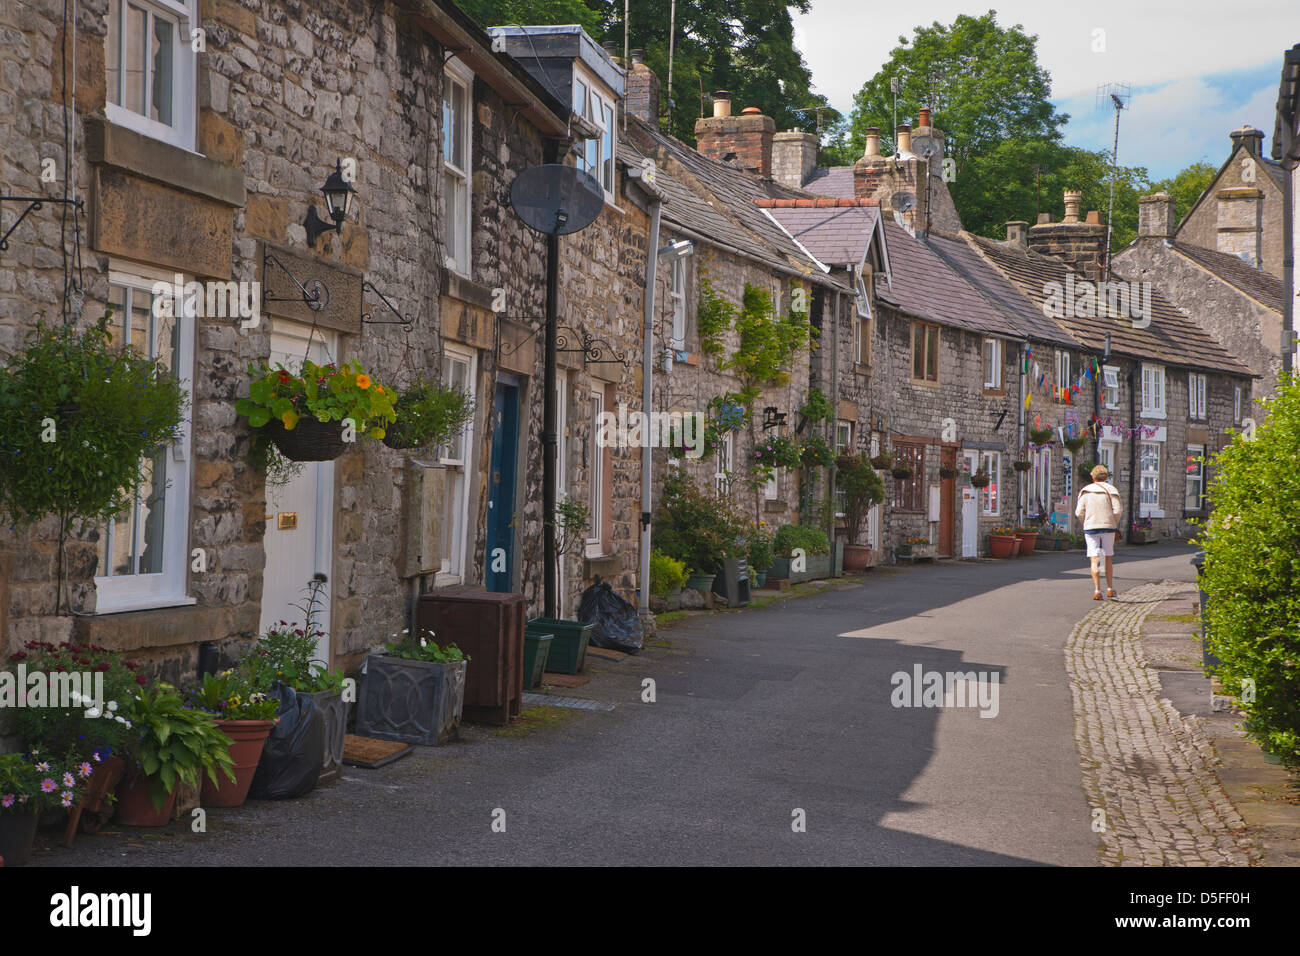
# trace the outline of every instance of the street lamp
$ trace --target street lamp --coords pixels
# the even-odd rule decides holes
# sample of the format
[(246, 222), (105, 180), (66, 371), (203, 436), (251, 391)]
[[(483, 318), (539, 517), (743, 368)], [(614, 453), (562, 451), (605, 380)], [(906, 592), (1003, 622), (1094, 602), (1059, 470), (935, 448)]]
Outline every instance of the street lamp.
[(336, 170), (330, 174), (320, 191), (324, 194), (327, 211), (333, 221), (330, 222), (320, 218), (314, 205), (309, 208), (304, 225), (306, 230), (308, 245), (313, 248), (320, 233), (332, 230), (341, 232), (341, 227), (350, 212), (355, 191), (354, 187), (342, 175), (341, 160), (336, 162)]

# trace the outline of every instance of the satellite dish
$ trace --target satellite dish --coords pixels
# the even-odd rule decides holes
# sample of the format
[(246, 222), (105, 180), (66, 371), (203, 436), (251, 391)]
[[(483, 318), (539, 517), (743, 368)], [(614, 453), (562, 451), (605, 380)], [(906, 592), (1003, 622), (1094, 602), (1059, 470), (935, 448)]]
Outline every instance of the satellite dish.
[(890, 205), (896, 212), (905, 213), (913, 209), (916, 204), (916, 197), (914, 193), (910, 192), (894, 192), (890, 198)]
[(912, 152), (922, 158), (928, 159), (935, 155), (939, 150), (939, 145), (937, 140), (931, 136), (921, 135), (912, 137), (911, 144)]
[(510, 201), (515, 212), (530, 228), (547, 235), (564, 235), (584, 229), (594, 221), (604, 206), (604, 192), (599, 182), (589, 174), (574, 167), (561, 164), (546, 164), (527, 168), (516, 177), (511, 186)]

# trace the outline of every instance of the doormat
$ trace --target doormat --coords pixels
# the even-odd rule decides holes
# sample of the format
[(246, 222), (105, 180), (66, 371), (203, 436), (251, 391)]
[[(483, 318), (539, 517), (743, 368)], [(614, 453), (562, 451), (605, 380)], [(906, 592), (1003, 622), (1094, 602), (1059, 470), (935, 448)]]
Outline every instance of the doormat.
[(591, 680), (590, 676), (549, 673), (543, 675), (542, 685), (557, 686), (571, 688), (575, 688), (583, 685), (587, 683)]
[(613, 661), (620, 661), (630, 656), (624, 652), (617, 651), (617, 650), (588, 646), (587, 653), (588, 655)]
[(413, 745), (401, 742), (383, 740), (350, 734), (346, 734), (345, 738), (343, 760), (344, 764), (370, 769), (376, 769), (391, 763), (412, 751)]
[(525, 693), (523, 697), (523, 703), (530, 706), (543, 705), (574, 709), (601, 711), (611, 711), (615, 709), (615, 703), (588, 699), (559, 697), (545, 694)]

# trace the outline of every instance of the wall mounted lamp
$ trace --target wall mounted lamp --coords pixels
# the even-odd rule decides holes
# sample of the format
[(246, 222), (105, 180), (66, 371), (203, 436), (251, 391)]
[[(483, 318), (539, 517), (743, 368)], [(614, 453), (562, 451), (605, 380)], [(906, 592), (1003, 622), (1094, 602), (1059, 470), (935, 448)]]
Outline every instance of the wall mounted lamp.
[(341, 233), (341, 227), (350, 212), (355, 191), (354, 187), (342, 175), (341, 160), (336, 163), (336, 170), (330, 174), (320, 191), (324, 194), (326, 206), (332, 222), (320, 218), (314, 205), (309, 208), (304, 225), (306, 232), (308, 245), (314, 248), (318, 236), (323, 232), (333, 230)]

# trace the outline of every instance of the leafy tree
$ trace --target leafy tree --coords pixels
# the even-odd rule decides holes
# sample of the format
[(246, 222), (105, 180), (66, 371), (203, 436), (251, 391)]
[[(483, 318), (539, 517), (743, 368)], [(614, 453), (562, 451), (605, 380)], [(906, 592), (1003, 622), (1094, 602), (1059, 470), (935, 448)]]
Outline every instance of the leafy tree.
[(582, 0), (456, 0), (459, 6), (483, 27), (513, 25), (544, 25), (579, 24), (590, 34), (594, 36), (599, 32), (602, 13), (598, 8), (609, 5), (598, 1), (594, 5), (586, 3)]
[(880, 70), (856, 94), (849, 129), (849, 150), (861, 156), (867, 127), (876, 126), (882, 130), (882, 150), (892, 150), (894, 97), (889, 85), (892, 77), (900, 81), (897, 99), (899, 120), (916, 116), (920, 106), (932, 107), (936, 125), (946, 133), (948, 154), (956, 159), (959, 178), (968, 160), (987, 154), (1006, 140), (1039, 140), (1058, 143), (1068, 115), (1057, 113), (1050, 102), (1050, 75), (1037, 62), (1035, 36), (1027, 35), (1021, 26), (999, 27), (992, 10), (979, 18), (960, 14), (953, 24), (915, 28), (910, 41), (904, 36)]

